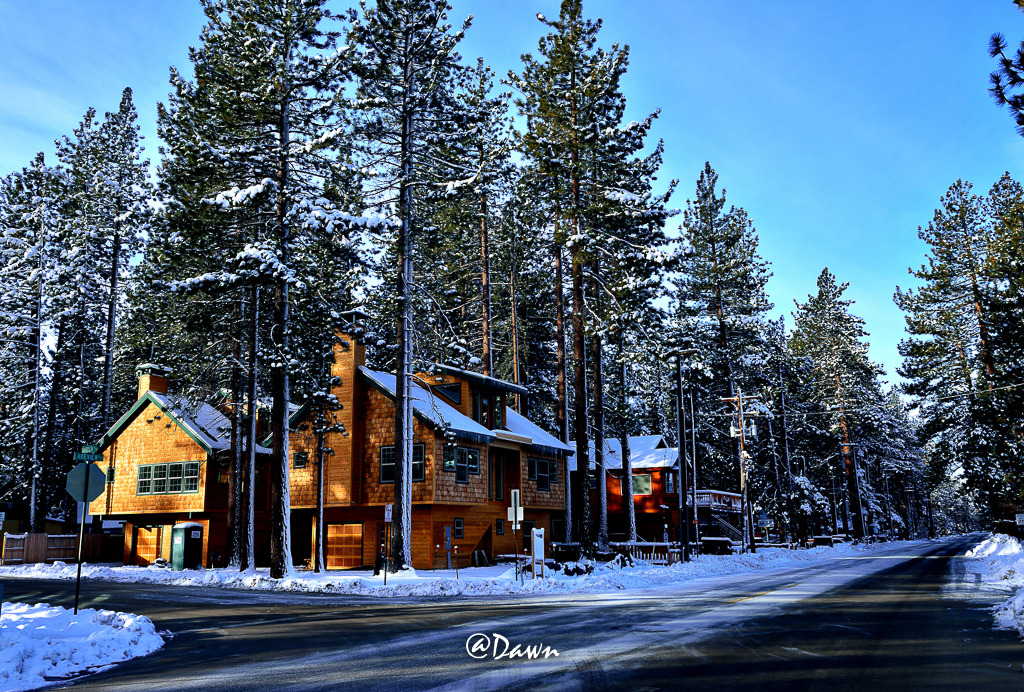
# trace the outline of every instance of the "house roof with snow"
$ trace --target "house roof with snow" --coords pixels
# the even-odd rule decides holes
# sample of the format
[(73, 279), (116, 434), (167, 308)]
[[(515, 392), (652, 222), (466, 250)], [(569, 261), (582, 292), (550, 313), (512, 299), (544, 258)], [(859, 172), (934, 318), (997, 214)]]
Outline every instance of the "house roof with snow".
[[(414, 380), (411, 393), (414, 415), (435, 429), (441, 431), (449, 431), (458, 436), (478, 442), (491, 442), (497, 440), (505, 440), (526, 445), (542, 453), (572, 455), (574, 450), (514, 410), (508, 408), (504, 429), (491, 430), (458, 411), (442, 398), (434, 395), (430, 390)], [(395, 398), (395, 375), (370, 369), (361, 365), (358, 370), (373, 387), (391, 399)], [(473, 374), (451, 368), (445, 369), (454, 375), (462, 378)], [(496, 386), (491, 383), (504, 381), (474, 375), (486, 381), (487, 386)], [(510, 383), (504, 383), (511, 387), (518, 387)]]
[[(489, 442), (497, 438), (494, 432), (460, 412), (414, 380), (410, 393), (414, 415), (435, 429), (451, 432), (458, 436), (477, 442)], [(372, 386), (390, 399), (395, 400), (396, 380), (395, 374), (372, 370), (364, 366), (359, 366), (359, 371)]]
[[(224, 414), (209, 404), (192, 402), (149, 390), (103, 435), (99, 442), (100, 451), (106, 448), (150, 403), (154, 405), (208, 453), (230, 449), (230, 421)], [(257, 445), (256, 450), (257, 454), (271, 454), (271, 449)], [(243, 437), (242, 444), (245, 449), (246, 443)]]
[(560, 453), (568, 455), (574, 455), (576, 449), (560, 441), (560, 440), (509, 407), (506, 416), (506, 430), (515, 435), (530, 439), (530, 445), (542, 453)]
[[(678, 449), (668, 447), (662, 435), (646, 435), (644, 436), (630, 436), (629, 441), (631, 468), (635, 470), (667, 468), (674, 468), (678, 461)], [(621, 446), (619, 438), (606, 438), (604, 442), (604, 456), (603, 461), (605, 469), (622, 469)], [(596, 465), (592, 451), (592, 443), (589, 443), (587, 452), (591, 469), (595, 469)], [(569, 465), (571, 472), (576, 470), (575, 460), (570, 460)]]
[(446, 374), (459, 378), (464, 379), (478, 386), (485, 387), (499, 391), (518, 394), (527, 394), (528, 390), (522, 386), (508, 381), (445, 365), (439, 365), (438, 368)]

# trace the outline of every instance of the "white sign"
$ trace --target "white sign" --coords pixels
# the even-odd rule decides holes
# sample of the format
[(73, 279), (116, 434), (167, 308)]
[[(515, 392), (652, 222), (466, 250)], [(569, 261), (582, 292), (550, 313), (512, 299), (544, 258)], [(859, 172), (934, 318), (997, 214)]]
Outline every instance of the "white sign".
[[(1016, 524), (1019, 526), (1024, 526), (1024, 514), (1016, 514)], [(0, 514), (0, 517), (2, 517), (2, 514)]]
[(5, 512), (0, 512), (0, 529), (2, 529), (3, 522), (5, 521)]
[(524, 517), (523, 507), (520, 506), (520, 491), (514, 488), (511, 492), (511, 505), (508, 509), (507, 514), (508, 521), (512, 523), (514, 531), (520, 529), (520, 523)]
[(544, 566), (545, 562), (544, 551), (544, 528), (538, 529), (532, 529), (531, 543), (532, 547), (531, 564), (534, 578), (538, 577), (538, 570), (542, 578), (544, 575)]
[(393, 510), (393, 503), (389, 503), (385, 505), (385, 522), (389, 523), (392, 522)]

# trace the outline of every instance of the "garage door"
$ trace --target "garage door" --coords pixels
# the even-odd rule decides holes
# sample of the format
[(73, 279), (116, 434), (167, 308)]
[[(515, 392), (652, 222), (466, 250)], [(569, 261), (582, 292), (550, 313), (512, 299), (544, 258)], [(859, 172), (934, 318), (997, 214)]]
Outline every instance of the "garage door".
[(162, 526), (156, 526), (152, 527), (135, 527), (135, 549), (133, 557), (133, 564), (141, 566), (145, 566), (150, 564), (158, 557), (160, 557), (162, 530)]
[(328, 569), (347, 568), (362, 566), (362, 524), (357, 523), (353, 524), (327, 524), (326, 553), (325, 557)]

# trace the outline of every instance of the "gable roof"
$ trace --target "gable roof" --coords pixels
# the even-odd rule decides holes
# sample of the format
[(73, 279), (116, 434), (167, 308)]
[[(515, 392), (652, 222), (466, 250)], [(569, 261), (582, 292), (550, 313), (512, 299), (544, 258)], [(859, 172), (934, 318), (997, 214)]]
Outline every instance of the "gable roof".
[[(213, 406), (205, 403), (196, 403), (174, 398), (148, 390), (99, 440), (100, 451), (106, 448), (141, 412), (150, 402), (154, 405), (208, 453), (230, 449), (230, 420)], [(257, 445), (255, 450), (259, 454), (272, 454), (270, 449)], [(242, 444), (244, 449), (246, 442), (243, 437)]]
[[(541, 453), (570, 455), (574, 453), (573, 448), (564, 444), (538, 426), (510, 408), (506, 410), (506, 424), (503, 430), (491, 430), (463, 414), (414, 380), (411, 393), (414, 415), (437, 430), (450, 432), (476, 442), (490, 442), (501, 438), (532, 447)], [(395, 399), (395, 374), (373, 371), (361, 365), (359, 371), (373, 387), (391, 399)], [(510, 433), (512, 437), (501, 433)]]
[[(629, 436), (631, 468), (635, 470), (644, 469), (672, 468), (676, 466), (679, 457), (678, 449), (668, 447), (662, 435)], [(606, 438), (604, 442), (604, 455), (603, 462), (606, 469), (622, 469), (620, 440), (616, 438)], [(591, 470), (597, 467), (593, 457), (592, 441), (588, 446), (588, 456)], [(576, 462), (570, 462), (570, 470), (576, 470)]]

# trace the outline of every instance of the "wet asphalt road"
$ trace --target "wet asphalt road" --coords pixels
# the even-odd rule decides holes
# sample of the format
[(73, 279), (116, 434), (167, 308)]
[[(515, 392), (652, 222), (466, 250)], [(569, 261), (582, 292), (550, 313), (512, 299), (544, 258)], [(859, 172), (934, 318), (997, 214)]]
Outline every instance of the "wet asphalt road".
[[(528, 597), (389, 599), (332, 595), (267, 593), (83, 581), (83, 605), (146, 614), (170, 637), (161, 652), (64, 685), (75, 690), (156, 690), (459, 689), (678, 689), (699, 690), (1024, 690), (1024, 645), (1014, 633), (993, 630), (988, 606), (1002, 596), (981, 586), (969, 560), (958, 557), (981, 536), (913, 547), (887, 547), (861, 557), (819, 561), (803, 566), (636, 592)], [(71, 605), (74, 582), (5, 578), (5, 599)], [(503, 646), (498, 634), (514, 644), (552, 646), (560, 655), (536, 660), (493, 659)], [(470, 657), (465, 642), (473, 634), (487, 635), (492, 645)]]

